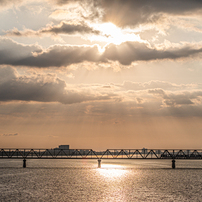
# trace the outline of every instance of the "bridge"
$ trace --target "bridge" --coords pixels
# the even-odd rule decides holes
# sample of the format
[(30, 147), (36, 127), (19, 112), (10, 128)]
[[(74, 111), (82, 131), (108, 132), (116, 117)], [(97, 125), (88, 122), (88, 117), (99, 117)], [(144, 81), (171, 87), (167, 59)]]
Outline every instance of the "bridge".
[(104, 159), (132, 159), (130, 160), (137, 159), (172, 159), (172, 168), (175, 169), (175, 159), (202, 159), (202, 149), (109, 149), (102, 151), (97, 151), (90, 149), (13, 149), (6, 148), (0, 150), (0, 159), (23, 159), (23, 167), (26, 168), (26, 160), (29, 159), (98, 159), (98, 168), (101, 168), (101, 160)]

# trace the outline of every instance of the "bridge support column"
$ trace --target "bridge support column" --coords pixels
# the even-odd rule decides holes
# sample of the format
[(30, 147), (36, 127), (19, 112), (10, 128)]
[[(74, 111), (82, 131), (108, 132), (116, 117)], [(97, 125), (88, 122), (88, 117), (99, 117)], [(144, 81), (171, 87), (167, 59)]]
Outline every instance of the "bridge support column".
[(172, 162), (172, 169), (175, 169), (175, 159), (173, 159)]
[(26, 168), (26, 159), (23, 159), (23, 168)]
[(101, 159), (98, 159), (98, 168), (101, 168)]

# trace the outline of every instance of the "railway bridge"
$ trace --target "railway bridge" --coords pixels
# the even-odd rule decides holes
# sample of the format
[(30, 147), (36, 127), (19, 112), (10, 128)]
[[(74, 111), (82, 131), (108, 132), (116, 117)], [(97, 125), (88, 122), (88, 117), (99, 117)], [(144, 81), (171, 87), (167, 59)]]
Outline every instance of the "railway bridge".
[(176, 159), (202, 159), (202, 149), (109, 149), (102, 151), (96, 151), (92, 149), (36, 149), (26, 149), (2, 148), (0, 151), (0, 159), (23, 159), (23, 167), (26, 168), (26, 160), (29, 159), (98, 159), (98, 168), (101, 168), (101, 159), (128, 159), (132, 160), (137, 159), (171, 159), (171, 164), (173, 169), (175, 169), (175, 165)]

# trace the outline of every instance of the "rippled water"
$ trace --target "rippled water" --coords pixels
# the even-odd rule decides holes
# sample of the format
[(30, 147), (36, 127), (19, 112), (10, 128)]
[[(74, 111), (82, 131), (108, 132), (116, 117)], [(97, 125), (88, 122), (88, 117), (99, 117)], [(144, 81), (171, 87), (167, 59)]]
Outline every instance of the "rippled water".
[(202, 195), (201, 191), (202, 183), (202, 160), (176, 160), (176, 170), (171, 169), (171, 160), (102, 160), (102, 169), (97, 169), (97, 160), (27, 160), (27, 168), (22, 169), (22, 160), (4, 160), (0, 159), (0, 201), (45, 201), (49, 202), (54, 201), (77, 202), (88, 201), (119, 201), (123, 202), (140, 201), (202, 201)]

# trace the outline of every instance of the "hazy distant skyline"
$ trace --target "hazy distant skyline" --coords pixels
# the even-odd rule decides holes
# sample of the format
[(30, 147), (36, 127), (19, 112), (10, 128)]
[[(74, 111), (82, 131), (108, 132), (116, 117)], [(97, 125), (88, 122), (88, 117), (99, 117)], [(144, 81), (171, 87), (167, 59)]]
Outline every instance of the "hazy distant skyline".
[(68, 144), (72, 148), (89, 148), (96, 149), (119, 148), (201, 148), (202, 136), (202, 59), (202, 1), (192, 0), (81, 0), (0, 0), (0, 143), (0, 147), (14, 147), (53, 148), (63, 144)]

